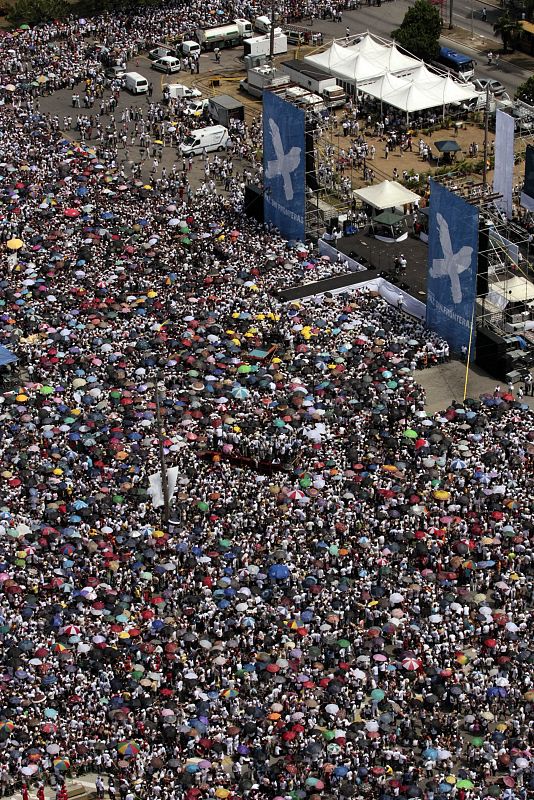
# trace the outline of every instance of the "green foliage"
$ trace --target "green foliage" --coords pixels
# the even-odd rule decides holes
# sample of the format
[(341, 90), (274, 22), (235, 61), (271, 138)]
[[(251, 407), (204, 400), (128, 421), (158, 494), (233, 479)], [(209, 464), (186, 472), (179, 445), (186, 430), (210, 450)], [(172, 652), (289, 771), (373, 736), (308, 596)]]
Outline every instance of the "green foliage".
[(391, 34), (397, 44), (417, 57), (429, 61), (437, 58), (439, 54), (439, 39), (441, 32), (441, 20), (439, 10), (427, 0), (416, 0), (415, 4), (409, 8), (400, 27)]
[(16, 0), (10, 8), (7, 16), (10, 22), (15, 25), (26, 24), (32, 25), (57, 19), (61, 19), (71, 13), (71, 8), (65, 0)]
[(514, 39), (521, 33), (522, 29), (521, 23), (518, 20), (511, 17), (508, 12), (506, 12), (498, 18), (493, 27), (494, 33), (502, 38), (503, 48), (506, 53), (510, 45), (512, 50), (513, 48)]
[[(96, 15), (108, 11), (132, 10), (132, 0), (77, 0), (77, 2), (68, 2), (64, 0), (15, 0), (9, 11), (7, 16), (10, 22), (16, 26), (25, 23), (32, 26), (40, 23), (63, 18), (70, 15), (85, 17)], [(162, 0), (137, 0), (136, 7), (158, 6)]]
[(534, 75), (531, 75), (527, 80), (518, 87), (515, 94), (515, 98), (524, 102), (530, 105), (534, 105)]

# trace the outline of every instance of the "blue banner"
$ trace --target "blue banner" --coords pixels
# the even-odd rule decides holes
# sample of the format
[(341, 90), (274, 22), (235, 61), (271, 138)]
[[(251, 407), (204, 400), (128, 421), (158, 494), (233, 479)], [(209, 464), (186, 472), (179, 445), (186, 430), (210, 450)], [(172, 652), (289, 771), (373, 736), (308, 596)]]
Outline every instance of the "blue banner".
[(435, 181), (431, 181), (429, 217), (429, 240), (427, 294), (427, 325), (448, 341), (452, 353), (460, 353), (463, 348), (468, 348), (476, 298), (476, 283), (478, 252), (478, 210)]
[(305, 207), (306, 193), (305, 170), (305, 114), (303, 110), (296, 107), (269, 91), (263, 93), (264, 218), (265, 222), (276, 226), (282, 235), (289, 240), (305, 240)]

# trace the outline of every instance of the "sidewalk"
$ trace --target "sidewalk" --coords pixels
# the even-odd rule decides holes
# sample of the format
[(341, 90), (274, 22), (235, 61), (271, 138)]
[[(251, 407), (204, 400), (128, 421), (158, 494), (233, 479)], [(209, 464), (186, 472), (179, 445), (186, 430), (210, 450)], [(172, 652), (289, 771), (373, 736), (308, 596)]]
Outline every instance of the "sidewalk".
[(519, 51), (503, 54), (500, 51), (503, 45), (501, 39), (493, 36), (483, 36), (476, 33), (472, 38), (470, 30), (464, 28), (459, 26), (455, 26), (451, 29), (444, 28), (441, 38), (449, 40), (470, 49), (485, 53), (491, 51), (495, 53), (499, 52), (499, 58), (503, 61), (512, 64), (520, 69), (528, 71), (534, 71), (534, 57)]
[[(96, 773), (87, 773), (74, 779), (66, 779), (66, 784), (69, 800), (83, 800), (83, 798), (92, 798), (96, 797), (95, 782), (97, 775)], [(44, 792), (46, 800), (55, 800), (56, 796), (56, 792), (55, 788), (45, 784), (44, 788)], [(32, 785), (29, 790), (29, 794), (30, 800), (34, 800), (36, 793), (36, 787)], [(11, 795), (10, 800), (22, 800), (22, 795), (19, 791)]]
[[(439, 366), (424, 370), (419, 370), (414, 373), (415, 380), (423, 386), (426, 392), (427, 402), (425, 407), (428, 414), (444, 410), (446, 406), (454, 400), (462, 402), (464, 393), (465, 375), (466, 365), (456, 359)], [(506, 392), (507, 385), (490, 376), (475, 364), (472, 364), (469, 371), (467, 391), (467, 396), (476, 399), (482, 394), (487, 392), (492, 393), (496, 385), (500, 384)], [(528, 404), (530, 408), (534, 410), (534, 397), (524, 397), (520, 402)]]

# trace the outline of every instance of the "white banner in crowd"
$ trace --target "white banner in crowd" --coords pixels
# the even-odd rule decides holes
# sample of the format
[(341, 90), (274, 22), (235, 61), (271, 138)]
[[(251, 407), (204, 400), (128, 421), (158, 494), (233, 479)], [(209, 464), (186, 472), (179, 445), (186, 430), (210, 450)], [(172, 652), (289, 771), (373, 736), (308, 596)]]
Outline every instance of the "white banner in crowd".
[[(153, 507), (158, 508), (164, 506), (164, 501), (162, 485), (161, 472), (150, 474), (149, 479), (149, 487), (147, 491), (148, 494), (151, 498)], [(172, 501), (175, 492), (178, 476), (178, 467), (171, 467), (167, 469), (167, 481), (169, 493), (169, 501)]]
[(493, 191), (503, 197), (496, 200), (496, 204), (506, 215), (508, 219), (512, 219), (513, 204), (512, 200), (513, 190), (514, 144), (514, 136), (515, 122), (512, 116), (497, 108), (496, 115), (495, 160)]

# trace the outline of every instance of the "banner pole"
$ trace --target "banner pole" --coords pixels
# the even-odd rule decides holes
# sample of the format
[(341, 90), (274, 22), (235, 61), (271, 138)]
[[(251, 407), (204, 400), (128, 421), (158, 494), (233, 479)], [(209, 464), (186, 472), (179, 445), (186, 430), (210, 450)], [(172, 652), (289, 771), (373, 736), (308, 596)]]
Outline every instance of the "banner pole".
[(471, 320), (470, 330), (469, 335), (469, 341), (467, 355), (467, 360), (465, 374), (464, 390), (463, 397), (463, 401), (465, 401), (467, 394), (468, 381), (469, 375), (469, 371), (471, 356), (473, 333), (475, 321), (476, 296), (473, 305)]

